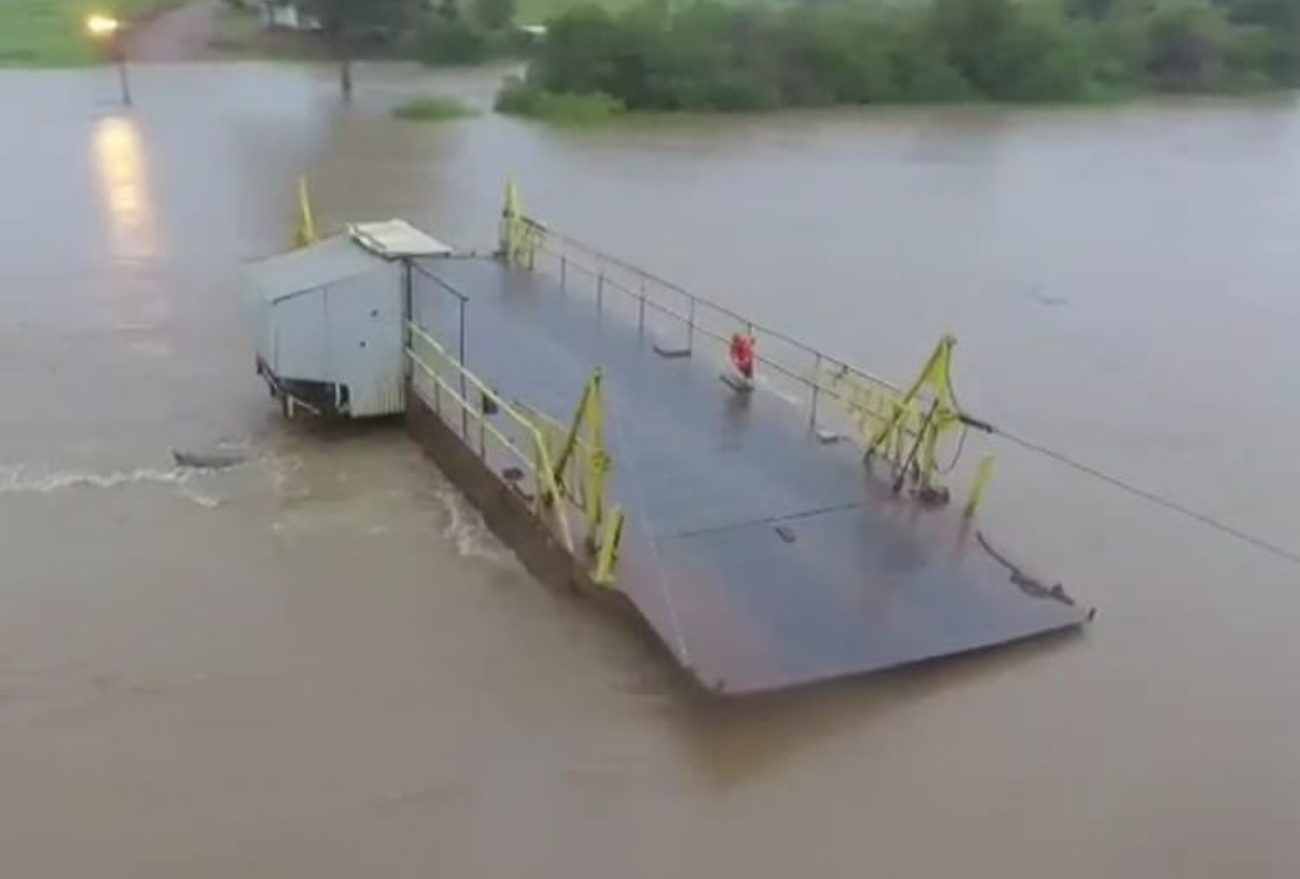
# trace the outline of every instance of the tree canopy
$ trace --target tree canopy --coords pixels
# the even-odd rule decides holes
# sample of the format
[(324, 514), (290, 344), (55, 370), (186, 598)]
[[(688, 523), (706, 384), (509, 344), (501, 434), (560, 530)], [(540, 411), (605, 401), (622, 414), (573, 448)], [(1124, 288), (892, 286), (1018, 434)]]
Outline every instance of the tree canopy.
[(573, 8), (548, 23), (548, 33), (522, 82), (513, 83), (502, 97), (503, 107), (526, 108), (532, 95), (604, 96), (629, 110), (743, 110), (787, 106), (969, 100), (1008, 101), (1078, 101), (1117, 92), (1213, 92), (1295, 85), (1300, 81), (1300, 0), (934, 0), (924, 3), (898, 3), (885, 0), (832, 0), (795, 6), (735, 5), (704, 1), (674, 9), (663, 0), (650, 0), (623, 13), (612, 13), (594, 5)]

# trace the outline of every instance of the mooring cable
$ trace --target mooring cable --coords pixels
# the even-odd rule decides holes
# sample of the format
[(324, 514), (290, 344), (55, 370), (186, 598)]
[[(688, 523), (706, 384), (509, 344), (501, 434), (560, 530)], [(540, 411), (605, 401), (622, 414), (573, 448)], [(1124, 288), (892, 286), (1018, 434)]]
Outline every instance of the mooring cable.
[[(984, 421), (965, 415), (958, 399), (949, 374), (946, 378), (946, 388), (965, 428), (973, 428), (1003, 439), (1026, 450), (1044, 457), (1131, 495), (1226, 535), (1296, 566), (1300, 566), (1300, 553), (1286, 548), (1159, 494), (1107, 473), (1094, 466), (1079, 461), (1065, 454)], [(965, 435), (964, 431), (950, 468), (954, 470), (964, 446)]]
[(990, 433), (1024, 449), (1052, 460), (1060, 464), (1171, 512), (1178, 514), (1292, 564), (1300, 567), (1300, 553), (1286, 548), (1221, 520), (1105, 472), (1096, 467), (1079, 461), (1053, 449), (992, 425), (984, 425)]

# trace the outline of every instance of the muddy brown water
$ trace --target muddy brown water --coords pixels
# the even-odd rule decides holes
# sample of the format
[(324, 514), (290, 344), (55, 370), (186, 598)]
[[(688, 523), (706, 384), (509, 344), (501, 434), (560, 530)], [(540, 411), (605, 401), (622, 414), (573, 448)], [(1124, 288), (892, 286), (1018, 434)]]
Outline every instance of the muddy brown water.
[[(471, 73), (415, 82), (402, 69), (364, 69), (356, 107), (338, 107), (332, 71), (273, 65), (176, 66), (135, 70), (137, 110), (119, 113), (107, 71), (0, 75), (0, 779), (0, 853), (14, 879), (213, 877), (992, 877), (1287, 877), (1300, 859), (1299, 570), (1041, 462), (1003, 451), (985, 515), (988, 526), (1102, 612), (1085, 636), (738, 706), (716, 706), (689, 694), (646, 643), (532, 582), (392, 425), (327, 433), (282, 425), (255, 376), (238, 291), (238, 262), (278, 248), (289, 231), (296, 174), (311, 173), (325, 220), (406, 216), (467, 247), (490, 244), (504, 176), (517, 173), (528, 207), (565, 229), (889, 375), (906, 377), (944, 329), (959, 335), (957, 386), (966, 407), (1290, 546), (1300, 545), (1296, 515), (1300, 286), (1300, 114), (1290, 101), (1047, 111), (911, 111), (793, 116), (560, 133), (490, 116), (434, 127), (398, 125), (384, 113), (391, 101), (428, 86), (486, 101), (492, 78)], [(241, 448), (255, 460), (230, 472), (195, 476), (170, 470), (169, 447)]]

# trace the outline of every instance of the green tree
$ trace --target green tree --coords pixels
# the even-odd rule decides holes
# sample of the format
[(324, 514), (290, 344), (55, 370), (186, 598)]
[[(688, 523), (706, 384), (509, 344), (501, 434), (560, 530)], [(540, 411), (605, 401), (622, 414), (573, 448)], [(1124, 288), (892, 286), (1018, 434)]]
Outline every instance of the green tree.
[(1248, 59), (1241, 63), (1258, 65), (1273, 81), (1286, 86), (1300, 85), (1300, 0), (1222, 0), (1217, 4), (1230, 22), (1241, 27), (1245, 44), (1241, 49)]
[(420, 60), (429, 65), (462, 65), (482, 62), (489, 54), (490, 47), (487, 34), (476, 24), (461, 16), (437, 14), (429, 17), (423, 26), (419, 36), (418, 49)]
[(1171, 91), (1188, 92), (1214, 90), (1223, 87), (1225, 76), (1225, 59), (1232, 37), (1229, 25), (1220, 11), (1204, 3), (1182, 2), (1159, 6), (1151, 15), (1148, 26), (1148, 47), (1147, 70), (1161, 87)]
[(513, 22), (516, 12), (516, 0), (475, 0), (474, 7), (475, 18), (482, 27), (490, 31), (498, 31), (510, 26)]
[(1119, 92), (1149, 89), (1200, 91), (1300, 83), (1300, 0), (1211, 0), (1118, 0), (936, 0), (926, 3), (898, 3), (893, 0), (811, 0), (800, 5), (689, 3), (672, 6), (664, 0), (644, 0), (643, 5), (615, 14), (595, 6), (573, 8), (552, 21), (522, 84), (515, 84), (506, 105), (519, 108), (544, 106), (546, 96), (605, 96), (628, 110), (746, 110), (772, 107), (903, 101), (1077, 101), (1100, 90)]
[(990, 47), (990, 53), (996, 60), (997, 82), (994, 89), (988, 93), (992, 98), (1024, 101), (1073, 101), (1083, 97), (1093, 79), (1094, 71), (1089, 49), (1079, 27), (1068, 20), (1062, 7), (1053, 2), (1039, 1), (1020, 5), (1014, 20)]
[(1003, 60), (993, 48), (1006, 39), (1017, 22), (1017, 9), (1013, 0), (935, 0), (932, 13), (935, 35), (944, 49), (947, 60), (978, 91), (986, 95), (996, 95), (1004, 90)]

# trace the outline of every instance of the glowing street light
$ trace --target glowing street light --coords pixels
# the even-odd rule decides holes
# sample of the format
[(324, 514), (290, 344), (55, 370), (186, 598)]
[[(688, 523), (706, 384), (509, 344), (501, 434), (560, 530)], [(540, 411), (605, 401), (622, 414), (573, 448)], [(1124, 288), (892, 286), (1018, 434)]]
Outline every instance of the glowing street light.
[(92, 14), (86, 20), (86, 29), (93, 36), (97, 38), (106, 38), (114, 35), (122, 28), (119, 20), (111, 16), (100, 14)]
[(132, 105), (131, 91), (126, 62), (126, 54), (120, 38), (125, 26), (120, 20), (110, 15), (97, 13), (86, 17), (85, 24), (86, 32), (95, 40), (107, 42), (118, 67), (122, 99), (123, 103), (128, 107)]

